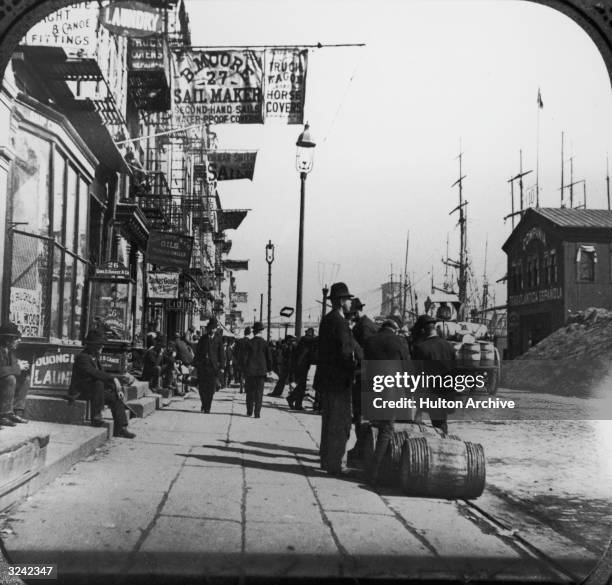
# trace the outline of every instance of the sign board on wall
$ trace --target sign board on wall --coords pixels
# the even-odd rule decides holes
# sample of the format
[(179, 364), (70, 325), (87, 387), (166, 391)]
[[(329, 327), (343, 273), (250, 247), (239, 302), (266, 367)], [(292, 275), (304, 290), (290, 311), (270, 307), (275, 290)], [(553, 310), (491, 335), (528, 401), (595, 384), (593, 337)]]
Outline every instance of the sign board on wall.
[(99, 9), (98, 1), (89, 1), (66, 7), (54, 12), (32, 27), (24, 37), (23, 43), (32, 46), (45, 46), (60, 47), (70, 56), (94, 57), (97, 50), (97, 33)]
[(30, 384), (32, 388), (47, 389), (68, 389), (70, 385), (72, 370), (76, 355), (80, 352), (80, 349), (69, 349), (65, 348), (58, 351), (50, 351), (46, 352), (42, 355), (35, 357), (31, 366), (31, 377)]
[(43, 329), (43, 321), (41, 317), (42, 311), (42, 296), (40, 288), (32, 289), (21, 288), (12, 286), (10, 292), (10, 301), (9, 320), (17, 325), (23, 337), (42, 337), (44, 332)]
[(138, 38), (130, 39), (130, 64), (129, 66), (131, 71), (149, 71), (164, 68), (165, 60), (164, 42), (161, 36), (152, 36), (145, 38)]
[(154, 265), (182, 268), (189, 268), (193, 244), (193, 237), (175, 233), (156, 231), (154, 230), (150, 232), (147, 246), (146, 257), (147, 262)]
[(132, 0), (125, 0), (112, 3), (102, 8), (100, 14), (100, 23), (106, 28), (112, 32), (119, 35), (135, 37), (145, 37), (151, 35), (163, 33), (163, 14), (158, 10), (145, 3)]
[(179, 272), (150, 272), (148, 275), (148, 297), (154, 299), (174, 299), (178, 298), (179, 286)]

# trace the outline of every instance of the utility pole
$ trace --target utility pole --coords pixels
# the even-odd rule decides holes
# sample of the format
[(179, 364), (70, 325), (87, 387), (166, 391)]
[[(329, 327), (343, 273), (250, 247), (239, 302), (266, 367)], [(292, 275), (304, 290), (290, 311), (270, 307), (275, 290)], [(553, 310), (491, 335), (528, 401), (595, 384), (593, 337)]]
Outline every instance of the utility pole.
[(606, 158), (606, 169), (607, 167), (606, 175), (607, 197), (607, 202), (608, 210), (611, 210), (610, 186), (609, 168), (608, 161), (608, 155)]
[(260, 293), (260, 304), (259, 321), (262, 322), (263, 316), (263, 297), (264, 297), (263, 293)]
[(561, 176), (560, 199), (560, 208), (564, 208), (563, 198), (564, 194), (564, 187), (565, 189), (564, 182), (564, 133), (562, 130), (561, 137)]

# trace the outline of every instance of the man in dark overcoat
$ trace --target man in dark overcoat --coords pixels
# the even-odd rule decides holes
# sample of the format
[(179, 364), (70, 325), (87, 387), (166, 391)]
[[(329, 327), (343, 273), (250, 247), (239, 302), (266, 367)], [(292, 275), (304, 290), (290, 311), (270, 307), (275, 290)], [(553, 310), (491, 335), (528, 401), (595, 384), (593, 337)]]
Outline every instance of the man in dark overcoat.
[(212, 317), (207, 324), (205, 335), (202, 336), (197, 345), (193, 362), (198, 372), (198, 387), (201, 400), (201, 411), (205, 413), (210, 413), (213, 397), (216, 390), (218, 379), (223, 372), (225, 361), (222, 336), (217, 335), (216, 331), (218, 326), (218, 322), (216, 318)]
[(350, 302), (352, 297), (345, 283), (339, 282), (332, 285), (330, 291), (331, 311), (323, 317), (319, 330), (318, 376), (317, 383), (322, 399), (322, 422), (320, 448), (321, 468), (333, 475), (340, 475), (342, 471), (342, 461), (350, 434), (351, 420), (351, 394), (354, 377), (355, 352), (358, 347), (353, 337), (346, 317), (350, 311)]
[(246, 351), (249, 344), (251, 332), (251, 329), (248, 325), (244, 330), (244, 336), (236, 341), (234, 350), (237, 369), (235, 373), (239, 383), (239, 392), (244, 394), (244, 367), (245, 365), (244, 360), (246, 355)]
[[(392, 375), (396, 372), (413, 371), (410, 360), (410, 354), (408, 344), (402, 336), (398, 335), (399, 329), (398, 323), (394, 319), (388, 318), (381, 326), (380, 331), (365, 340), (363, 351), (365, 360), (383, 362), (377, 365), (376, 371), (383, 370)], [(388, 447), (393, 430), (393, 421), (380, 421), (378, 425), (379, 431), (372, 468), (365, 470), (371, 483), (376, 483), (378, 469)]]
[[(360, 365), (357, 363), (355, 379), (352, 390), (352, 420), (356, 436), (356, 443), (354, 447), (348, 454), (349, 463), (361, 460), (363, 455), (363, 439), (361, 397), (361, 376)], [(373, 335), (378, 332), (378, 325), (368, 317), (363, 311), (365, 304), (361, 302), (359, 298), (353, 298), (351, 304), (351, 319), (355, 322), (352, 330), (353, 336), (360, 347), (363, 348), (365, 341)]]
[(99, 360), (106, 338), (100, 330), (92, 330), (87, 335), (85, 342), (85, 349), (76, 356), (73, 366), (68, 398), (72, 402), (76, 398), (91, 401), (91, 425), (98, 427), (103, 425), (102, 411), (105, 404), (110, 407), (114, 422), (114, 436), (133, 439), (136, 435), (128, 430), (128, 420), (126, 414), (123, 395), (120, 382), (117, 376), (104, 371), (101, 366)]
[[(413, 353), (413, 359), (421, 361), (421, 366), (425, 374), (438, 375), (444, 376), (454, 374), (456, 369), (455, 347), (448, 341), (439, 337), (436, 326), (436, 319), (429, 315), (420, 315), (415, 326), (422, 331), (422, 338), (415, 345)], [(444, 408), (427, 410), (433, 426), (448, 434), (448, 425), (447, 421), (449, 410)], [(448, 390), (440, 389), (436, 391), (427, 391), (431, 398), (441, 397), (452, 398)]]
[(287, 400), (290, 408), (294, 410), (304, 410), (302, 403), (306, 392), (308, 373), (311, 365), (315, 363), (315, 337), (313, 328), (308, 328), (297, 344), (294, 351), (294, 366), (293, 366), (296, 385), (294, 389), (290, 391)]
[(245, 378), (246, 398), (247, 416), (254, 414), (255, 419), (260, 417), (265, 379), (267, 374), (272, 368), (272, 363), (271, 354), (267, 342), (262, 338), (261, 333), (264, 329), (262, 323), (256, 322), (253, 326), (253, 338), (249, 341), (245, 351)]

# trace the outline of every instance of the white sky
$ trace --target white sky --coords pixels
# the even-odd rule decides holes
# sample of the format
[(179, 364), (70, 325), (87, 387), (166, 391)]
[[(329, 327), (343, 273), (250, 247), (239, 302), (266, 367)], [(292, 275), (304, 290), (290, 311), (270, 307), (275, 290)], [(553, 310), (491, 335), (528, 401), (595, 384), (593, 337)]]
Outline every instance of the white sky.
[[(304, 44), (366, 42), (365, 48), (326, 48), (310, 52), (305, 113), (317, 144), (314, 169), (307, 179), (304, 274), (304, 318), (316, 318), (320, 310), (319, 263), (340, 264), (339, 278), (366, 303), (366, 312), (377, 315), (380, 305), (379, 285), (388, 280), (391, 262), (396, 277), (403, 268), (406, 231), (410, 230), (409, 272), (417, 277), (420, 308), (429, 291), (431, 265), (441, 286), (447, 232), (451, 239), (451, 257), (457, 257), (458, 228), (448, 212), (458, 204), (458, 193), (449, 187), (458, 177), (459, 138), (464, 150), (464, 196), (468, 201), (468, 243), (476, 276), (482, 280), (485, 242), (488, 237), (488, 275), (491, 283), (505, 274), (505, 254), (500, 250), (512, 227), (501, 218), (510, 212), (509, 178), (519, 171), (519, 149), (523, 149), (524, 170), (534, 169), (525, 186), (535, 183), (537, 120), (536, 94), (540, 85), (545, 109), (540, 111), (540, 181), (542, 206), (559, 206), (561, 130), (565, 130), (565, 158), (574, 155), (574, 180), (586, 179), (589, 208), (606, 208), (606, 153), (612, 153), (612, 103), (610, 84), (602, 58), (587, 34), (567, 17), (551, 9), (519, 0), (308, 0), (187, 0), (194, 45)], [(267, 123), (263, 125), (217, 125), (220, 148), (259, 149), (254, 180), (220, 182), (219, 190), (224, 208), (252, 208), (239, 230), (227, 232), (234, 243), (230, 258), (250, 258), (250, 271), (237, 273), (238, 290), (249, 291), (249, 304), (240, 306), (249, 320), (268, 284), (264, 246), (270, 238), (277, 247), (273, 270), (273, 318), (284, 305), (295, 306), (299, 204), (299, 177), (294, 165), (295, 141), (302, 127)], [(496, 302), (505, 303), (505, 286), (496, 285)]]

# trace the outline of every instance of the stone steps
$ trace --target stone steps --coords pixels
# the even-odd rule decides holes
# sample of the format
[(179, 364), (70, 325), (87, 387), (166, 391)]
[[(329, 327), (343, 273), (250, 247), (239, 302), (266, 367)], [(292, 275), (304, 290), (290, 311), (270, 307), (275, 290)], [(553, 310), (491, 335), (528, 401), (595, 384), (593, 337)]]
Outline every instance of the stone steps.
[[(72, 425), (30, 421), (27, 425), (0, 429), (0, 511), (4, 510), (20, 500), (31, 495), (69, 469), (78, 461), (88, 456), (97, 448), (106, 442), (109, 435), (108, 428), (97, 428), (81, 425)], [(110, 432), (112, 436), (112, 421)]]

